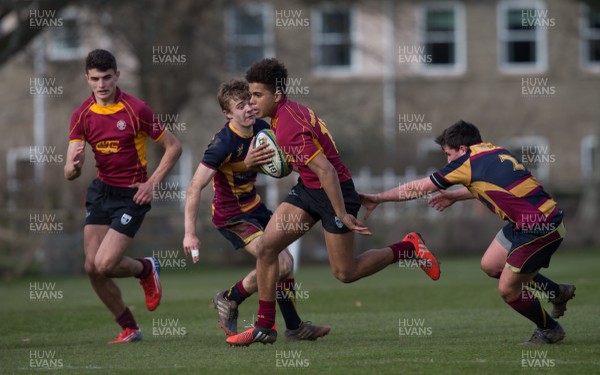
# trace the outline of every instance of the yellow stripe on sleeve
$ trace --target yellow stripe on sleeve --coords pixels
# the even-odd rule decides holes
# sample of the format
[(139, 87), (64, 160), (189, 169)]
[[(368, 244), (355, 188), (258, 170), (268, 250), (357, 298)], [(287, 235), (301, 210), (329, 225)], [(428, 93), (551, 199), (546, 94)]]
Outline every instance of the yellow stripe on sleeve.
[(541, 205), (538, 209), (546, 216), (551, 215), (549, 214), (553, 211), (557, 204), (553, 199), (549, 199)]
[(466, 186), (470, 184), (472, 175), (471, 166), (470, 160), (467, 160), (458, 168), (443, 177), (448, 181), (453, 184), (462, 184)]

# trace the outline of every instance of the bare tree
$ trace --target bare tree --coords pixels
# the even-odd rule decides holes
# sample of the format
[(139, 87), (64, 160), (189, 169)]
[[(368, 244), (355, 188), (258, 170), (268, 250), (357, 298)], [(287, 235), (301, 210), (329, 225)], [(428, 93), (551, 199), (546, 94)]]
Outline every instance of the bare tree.
[(3, 64), (29, 44), (43, 29), (42, 27), (32, 27), (32, 11), (42, 10), (58, 12), (73, 1), (71, 0), (35, 0), (31, 1), (13, 1), (0, 4), (0, 23), (6, 20), (10, 17), (14, 17), (15, 21), (14, 26), (5, 33), (0, 35), (0, 66)]

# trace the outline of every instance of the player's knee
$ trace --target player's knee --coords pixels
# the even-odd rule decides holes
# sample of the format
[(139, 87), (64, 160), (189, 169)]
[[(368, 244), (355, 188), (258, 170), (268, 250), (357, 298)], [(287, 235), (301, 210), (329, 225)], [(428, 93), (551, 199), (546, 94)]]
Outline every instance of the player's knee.
[(89, 261), (87, 259), (84, 266), (86, 273), (89, 275), (87, 276), (94, 277), (99, 275), (99, 274), (96, 268), (93, 260)]
[(94, 263), (94, 267), (97, 273), (102, 276), (110, 276), (114, 268), (114, 264), (104, 261), (97, 261)]
[(484, 268), (482, 267), (483, 272), (487, 274), (490, 277), (495, 279), (499, 279), (501, 275), (502, 271), (497, 269), (489, 268)]
[(504, 302), (509, 303), (513, 302), (519, 298), (520, 298), (521, 291), (519, 288), (515, 288), (511, 285), (507, 285), (499, 284), (498, 288), (498, 292), (500, 296), (503, 300)]
[(262, 242), (262, 241), (257, 244), (256, 253), (257, 259), (263, 260), (274, 261), (278, 260), (278, 258), (279, 252), (275, 249), (271, 247), (264, 246)]
[(499, 279), (500, 276), (502, 272), (502, 270), (495, 266), (488, 263), (482, 261), (481, 263), (481, 267), (482, 271), (492, 278)]
[(350, 283), (357, 280), (353, 273), (349, 272), (345, 270), (334, 270), (333, 273), (335, 278), (342, 282), (343, 283)]

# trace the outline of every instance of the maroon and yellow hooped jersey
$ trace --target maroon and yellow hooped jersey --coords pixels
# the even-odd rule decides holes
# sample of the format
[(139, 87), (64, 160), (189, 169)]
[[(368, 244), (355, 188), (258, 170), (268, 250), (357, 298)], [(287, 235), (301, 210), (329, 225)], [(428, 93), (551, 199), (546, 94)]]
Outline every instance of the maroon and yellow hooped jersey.
[(312, 110), (300, 104), (286, 98), (278, 104), (275, 113), (271, 119), (271, 128), (275, 133), (277, 143), (291, 165), (297, 167), (301, 180), (306, 187), (313, 189), (318, 189), (322, 188), (319, 178), (307, 165), (321, 152), (335, 168), (340, 184), (352, 178), (350, 171), (342, 161), (332, 136), (325, 124)]
[(167, 129), (158, 120), (151, 109), (142, 101), (135, 97), (125, 93), (117, 88), (114, 104), (102, 106), (97, 103), (93, 94), (72, 114), (69, 137), (70, 142), (86, 142), (90, 144), (95, 156), (97, 172), (97, 177), (106, 184), (117, 187), (128, 187), (135, 183), (147, 181), (146, 141), (148, 136), (157, 143)]

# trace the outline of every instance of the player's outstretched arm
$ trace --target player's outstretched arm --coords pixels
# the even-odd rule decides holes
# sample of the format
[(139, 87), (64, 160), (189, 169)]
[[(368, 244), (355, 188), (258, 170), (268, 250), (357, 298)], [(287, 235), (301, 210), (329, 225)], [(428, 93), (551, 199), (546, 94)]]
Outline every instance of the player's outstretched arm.
[(403, 184), (398, 187), (397, 192), (397, 196), (395, 200), (400, 201), (406, 201), (420, 198), (428, 193), (434, 192), (440, 189), (433, 183), (429, 177), (426, 177), (421, 179), (408, 182)]
[(465, 187), (452, 191), (440, 190), (440, 193), (428, 199), (428, 204), (432, 207), (441, 212), (442, 211), (453, 204), (457, 201), (462, 200), (473, 199), (475, 198), (467, 188)]
[(356, 233), (364, 235), (370, 235), (372, 234), (366, 225), (361, 222), (354, 216), (346, 212), (345, 206), (338, 176), (336, 170), (323, 153), (319, 152), (309, 163), (308, 166), (318, 177), (322, 187), (329, 199), (338, 218), (351, 230)]
[(183, 242), (183, 246), (185, 254), (190, 255), (192, 249), (200, 249), (201, 244), (196, 234), (196, 219), (198, 214), (201, 197), (201, 192), (210, 182), (216, 173), (216, 171), (209, 168), (200, 163), (187, 189), (184, 213), (184, 226), (185, 230)]
[(163, 135), (157, 143), (165, 150), (163, 155), (156, 169), (145, 183), (136, 183), (129, 186), (138, 189), (137, 193), (133, 197), (134, 202), (141, 205), (150, 203), (152, 201), (154, 186), (163, 181), (166, 176), (178, 160), (182, 152), (182, 148), (178, 139), (167, 129)]
[(73, 180), (77, 178), (81, 175), (81, 169), (85, 160), (85, 142), (80, 141), (78, 142), (71, 142), (68, 147), (66, 161), (64, 168), (64, 175), (67, 180)]
[(392, 201), (404, 201), (416, 199), (430, 192), (433, 192), (439, 190), (428, 177), (417, 180), (414, 180), (384, 192), (377, 194), (359, 194), (361, 198), (361, 204), (366, 208), (365, 219), (366, 220), (377, 206), (381, 203)]

